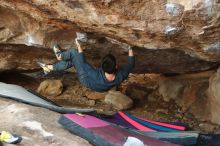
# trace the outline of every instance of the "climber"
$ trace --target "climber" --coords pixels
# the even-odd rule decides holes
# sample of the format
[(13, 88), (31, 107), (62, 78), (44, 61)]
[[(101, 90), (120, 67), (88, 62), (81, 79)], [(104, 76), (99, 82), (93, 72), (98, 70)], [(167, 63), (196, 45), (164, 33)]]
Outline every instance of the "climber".
[(53, 71), (62, 71), (67, 69), (71, 67), (75, 67), (79, 80), (83, 85), (89, 88), (98, 92), (106, 91), (117, 85), (119, 85), (122, 81), (126, 79), (133, 68), (134, 66), (134, 57), (133, 52), (131, 47), (128, 47), (128, 64), (122, 69), (117, 69), (116, 61), (115, 57), (111, 54), (107, 54), (102, 60), (100, 68), (94, 68), (89, 64), (86, 61), (83, 54), (83, 50), (80, 44), (80, 39), (79, 41), (76, 37), (75, 41), (77, 48), (77, 50), (73, 48), (63, 52), (61, 52), (60, 48), (58, 45), (54, 45), (53, 50), (57, 58), (58, 62), (52, 65), (49, 65), (39, 62), (38, 63), (43, 69), (46, 74)]

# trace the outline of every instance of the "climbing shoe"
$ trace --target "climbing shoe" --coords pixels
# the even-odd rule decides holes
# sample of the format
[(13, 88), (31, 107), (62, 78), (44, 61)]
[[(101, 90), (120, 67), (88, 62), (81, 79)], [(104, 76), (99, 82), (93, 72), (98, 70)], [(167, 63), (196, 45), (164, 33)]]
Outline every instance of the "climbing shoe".
[(12, 134), (8, 132), (4, 131), (2, 131), (0, 137), (0, 142), (3, 142), (11, 144), (17, 144), (21, 142), (22, 141), (22, 137), (15, 134)]
[(37, 63), (43, 70), (45, 75), (51, 72), (51, 71), (47, 66), (47, 65), (41, 62), (37, 62)]
[(62, 53), (60, 49), (60, 46), (57, 44), (56, 43), (53, 47), (53, 52), (54, 52), (57, 59), (57, 60), (61, 60), (62, 58), (61, 57), (61, 53)]

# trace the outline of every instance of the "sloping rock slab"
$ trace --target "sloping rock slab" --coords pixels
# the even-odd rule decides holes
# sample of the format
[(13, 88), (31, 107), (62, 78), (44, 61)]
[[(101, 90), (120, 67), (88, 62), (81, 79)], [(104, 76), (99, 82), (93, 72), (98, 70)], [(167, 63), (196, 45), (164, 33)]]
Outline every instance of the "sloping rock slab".
[(9, 131), (18, 134), (22, 136), (23, 140), (20, 145), (21, 146), (38, 146), (36, 145), (42, 146), (46, 145), (55, 146), (63, 146), (61, 145), (70, 146), (91, 146), (87, 141), (77, 136), (75, 136), (64, 129), (60, 126), (57, 122), (60, 116), (60, 114), (50, 111), (49, 110), (20, 103), (14, 101), (1, 98), (0, 99), (0, 114), (1, 112), (0, 129), (2, 130)]

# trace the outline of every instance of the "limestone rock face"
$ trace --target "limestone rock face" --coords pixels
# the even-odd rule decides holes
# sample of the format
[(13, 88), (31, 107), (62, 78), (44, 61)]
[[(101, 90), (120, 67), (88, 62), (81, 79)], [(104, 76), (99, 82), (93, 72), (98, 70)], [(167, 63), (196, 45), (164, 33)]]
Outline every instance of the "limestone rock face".
[(42, 95), (47, 97), (47, 96), (51, 97), (55, 97), (61, 94), (63, 90), (63, 85), (61, 81), (62, 80), (46, 80), (42, 82), (39, 86), (37, 90), (38, 93)]
[[(35, 46), (41, 46), (45, 48), (51, 47), (54, 42), (58, 42), (63, 46), (67, 48), (71, 47), (74, 41), (76, 31), (80, 31), (87, 32), (89, 37), (99, 38), (105, 36), (126, 43), (132, 46), (136, 46), (134, 49), (138, 58), (136, 67), (134, 71), (138, 73), (142, 72), (171, 73), (182, 73), (195, 71), (206, 70), (215, 67), (220, 59), (220, 11), (220, 3), (216, 0), (166, 0), (149, 1), (141, 0), (137, 1), (131, 0), (118, 1), (112, 0), (104, 1), (76, 0), (72, 1), (68, 0), (49, 0), (45, 1), (39, 0), (21, 0), (17, 1), (11, 0), (1, 0), (0, 7), (0, 43), (12, 44), (23, 44)], [(100, 40), (96, 41), (102, 44), (97, 47), (89, 46), (93, 49), (87, 51), (88, 55), (97, 64), (97, 62), (103, 54), (112, 51), (117, 55), (119, 62), (127, 61), (122, 46), (113, 45), (109, 45)], [(44, 53), (40, 54), (45, 57)], [(89, 42), (95, 42), (91, 40)]]

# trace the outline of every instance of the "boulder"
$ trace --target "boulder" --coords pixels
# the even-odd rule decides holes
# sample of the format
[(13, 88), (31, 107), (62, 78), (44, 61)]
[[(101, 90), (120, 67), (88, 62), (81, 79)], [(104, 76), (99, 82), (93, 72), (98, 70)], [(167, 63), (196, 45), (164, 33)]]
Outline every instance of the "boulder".
[(109, 92), (105, 97), (104, 101), (105, 103), (113, 105), (113, 107), (114, 107), (119, 110), (123, 110), (131, 108), (133, 105), (133, 100), (131, 99), (127, 96), (118, 91), (109, 91)]
[(219, 117), (220, 111), (220, 68), (219, 68), (216, 73), (213, 74), (210, 78), (209, 83), (209, 87), (207, 91), (207, 95), (209, 99), (208, 98), (208, 102), (210, 110), (210, 120), (214, 123), (220, 124), (220, 115)]
[(180, 82), (179, 81), (167, 78), (163, 78), (165, 79), (161, 79), (159, 82), (159, 92), (162, 96), (165, 102), (166, 100), (167, 102), (171, 100), (172, 99), (174, 99), (181, 95), (182, 92), (184, 88), (184, 85)]
[(209, 81), (208, 83), (209, 77), (213, 74), (213, 70), (208, 72), (196, 73), (180, 75), (179, 76), (167, 77), (162, 77), (159, 82), (159, 92), (162, 96), (165, 101), (170, 101), (168, 100), (173, 99), (178, 106), (181, 107), (182, 112), (189, 112), (193, 114), (193, 116), (202, 121), (206, 121), (209, 120), (210, 112), (209, 113), (210, 108), (211, 107), (207, 104), (209, 100), (207, 96), (206, 95), (206, 90), (207, 90), (209, 86)]
[(42, 95), (48, 97), (48, 96), (51, 97), (55, 97), (61, 94), (63, 90), (63, 85), (61, 81), (62, 80), (48, 80), (50, 79), (46, 80), (40, 83), (39, 88), (38, 86), (37, 92)]

